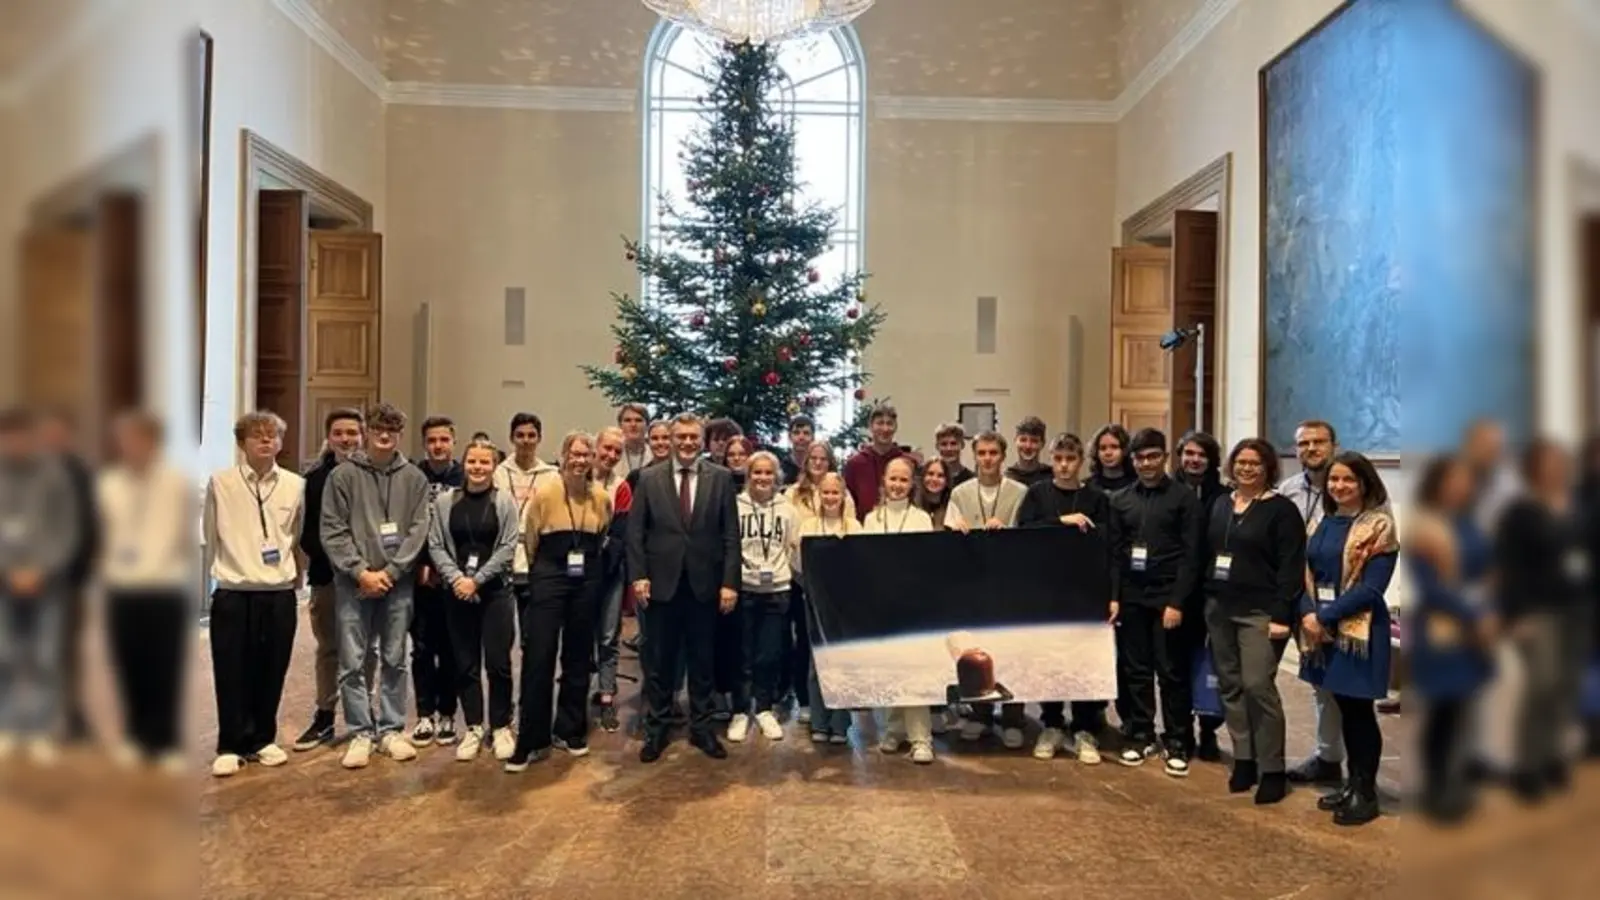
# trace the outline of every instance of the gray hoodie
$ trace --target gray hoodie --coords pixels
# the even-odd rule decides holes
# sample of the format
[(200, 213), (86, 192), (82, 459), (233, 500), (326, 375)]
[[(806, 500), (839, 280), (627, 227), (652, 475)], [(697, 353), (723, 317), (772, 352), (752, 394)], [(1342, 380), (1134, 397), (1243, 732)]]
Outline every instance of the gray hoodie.
[(64, 466), (52, 457), (36, 456), (17, 460), (0, 460), (0, 573), (26, 568), (37, 569), (50, 585), (62, 577), (77, 548), (83, 526), (78, 520), (74, 489)]
[[(429, 484), (423, 472), (398, 451), (381, 470), (365, 452), (358, 452), (332, 470), (324, 490), (320, 528), (323, 548), (336, 575), (353, 580), (368, 571), (383, 570), (397, 583), (410, 575), (427, 542), (429, 522)], [(385, 548), (384, 523), (391, 523), (395, 528)]]
[[(519, 544), (519, 521), (517, 503), (508, 492), (490, 487), (494, 494), (493, 500), (497, 519), (498, 535), (493, 553), (478, 569), (473, 579), (480, 586), (488, 583), (497, 577), (510, 575), (516, 549)], [(451, 488), (440, 493), (434, 504), (429, 531), (429, 549), (431, 560), (444, 585), (452, 587), (459, 578), (466, 577), (457, 562), (457, 550), (450, 528), (450, 518), (453, 507), (464, 488)]]

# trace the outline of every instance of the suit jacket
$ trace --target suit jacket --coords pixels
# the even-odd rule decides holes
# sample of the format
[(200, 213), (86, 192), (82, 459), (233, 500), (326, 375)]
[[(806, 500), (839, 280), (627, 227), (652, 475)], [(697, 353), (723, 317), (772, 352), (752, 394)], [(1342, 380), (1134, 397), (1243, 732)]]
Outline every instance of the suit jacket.
[(650, 603), (670, 601), (685, 578), (696, 600), (716, 603), (720, 587), (737, 590), (740, 584), (741, 552), (735, 489), (730, 471), (706, 460), (697, 461), (696, 492), (690, 521), (685, 523), (680, 510), (677, 479), (678, 466), (676, 459), (641, 470), (627, 522), (627, 561), (630, 578), (650, 580)]

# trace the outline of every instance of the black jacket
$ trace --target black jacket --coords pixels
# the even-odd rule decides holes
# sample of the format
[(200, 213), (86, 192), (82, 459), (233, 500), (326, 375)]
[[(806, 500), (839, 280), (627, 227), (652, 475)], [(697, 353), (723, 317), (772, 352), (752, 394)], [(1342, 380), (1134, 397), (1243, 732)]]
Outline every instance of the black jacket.
[[(1137, 483), (1110, 496), (1116, 543), (1113, 552), (1117, 575), (1116, 590), (1119, 602), (1151, 607), (1169, 606), (1182, 609), (1197, 586), (1204, 517), (1193, 493), (1164, 475), (1162, 481), (1153, 488)], [(1132, 548), (1140, 543), (1148, 550), (1144, 572), (1132, 570)]]
[(323, 493), (328, 477), (338, 464), (336, 455), (330, 450), (324, 452), (315, 465), (305, 472), (304, 499), (305, 516), (300, 537), (300, 547), (308, 559), (307, 582), (314, 588), (333, 584), (333, 568), (322, 546), (320, 525)]
[(1027, 488), (1040, 483), (1050, 483), (1053, 479), (1053, 473), (1050, 465), (1042, 462), (1031, 468), (1024, 468), (1015, 464), (1006, 468), (1005, 476), (1021, 483)]
[(627, 564), (630, 578), (650, 580), (649, 603), (670, 602), (685, 578), (696, 601), (716, 603), (720, 587), (737, 590), (741, 583), (741, 548), (736, 496), (730, 471), (706, 460), (697, 461), (695, 500), (690, 521), (685, 523), (679, 508), (676, 460), (649, 467), (641, 471), (627, 523)]
[(80, 590), (93, 573), (100, 555), (101, 531), (94, 475), (85, 461), (75, 454), (64, 454), (61, 461), (72, 487), (74, 509), (79, 525), (78, 531), (79, 539), (65, 571), (69, 586)]

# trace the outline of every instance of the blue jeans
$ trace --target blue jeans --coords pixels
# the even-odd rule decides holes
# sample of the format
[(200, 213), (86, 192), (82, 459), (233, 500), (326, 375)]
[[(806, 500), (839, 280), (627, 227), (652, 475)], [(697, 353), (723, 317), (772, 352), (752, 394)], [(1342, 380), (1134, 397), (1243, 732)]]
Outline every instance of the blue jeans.
[[(403, 730), (406, 720), (408, 672), (407, 640), (412, 616), (414, 583), (407, 576), (399, 579), (392, 590), (382, 597), (368, 598), (358, 596), (356, 583), (340, 575), (336, 580), (336, 614), (338, 634), (340, 700), (347, 726), (352, 734), (376, 737)], [(378, 644), (380, 666), (379, 679), (378, 717), (375, 725), (367, 675), (367, 655), (375, 637)]]
[(61, 715), (63, 642), (66, 610), (63, 598), (50, 592), (26, 599), (0, 594), (0, 730), (20, 735), (48, 736), (57, 731)]

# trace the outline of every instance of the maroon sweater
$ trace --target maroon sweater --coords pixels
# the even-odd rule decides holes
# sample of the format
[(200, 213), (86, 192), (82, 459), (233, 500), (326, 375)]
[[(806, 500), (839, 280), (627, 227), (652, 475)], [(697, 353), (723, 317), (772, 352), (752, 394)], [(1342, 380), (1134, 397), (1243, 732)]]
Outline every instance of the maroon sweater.
[(843, 478), (847, 489), (855, 503), (858, 519), (864, 522), (866, 516), (876, 506), (885, 469), (891, 460), (908, 455), (899, 445), (892, 446), (888, 452), (881, 454), (865, 445), (848, 459), (843, 470)]

